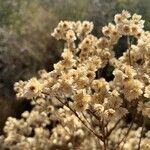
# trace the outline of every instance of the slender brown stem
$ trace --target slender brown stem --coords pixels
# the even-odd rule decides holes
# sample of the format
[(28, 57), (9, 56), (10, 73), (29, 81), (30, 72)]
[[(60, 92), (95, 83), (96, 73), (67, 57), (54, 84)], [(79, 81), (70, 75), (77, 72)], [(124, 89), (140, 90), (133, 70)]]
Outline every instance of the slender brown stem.
[(67, 134), (71, 136), (70, 132), (67, 130), (66, 129), (62, 123), (59, 124), (63, 127)]
[(108, 150), (107, 149), (106, 136), (105, 126), (104, 121), (105, 120), (102, 120), (102, 130), (103, 136), (104, 146), (104, 150)]
[[(108, 137), (107, 136), (105, 137), (106, 139), (106, 144), (108, 148)], [(107, 123), (106, 129), (106, 136), (108, 134), (108, 125)]]
[(92, 115), (98, 120), (101, 118), (98, 116), (93, 112), (89, 109), (88, 108), (88, 112)]
[(82, 123), (86, 128), (96, 136), (99, 140), (103, 141), (102, 136), (97, 134), (98, 133), (95, 133), (92, 129), (87, 126), (89, 125), (85, 125), (87, 124), (79, 117), (78, 113), (74, 110), (68, 105), (67, 104), (62, 102), (61, 100), (57, 98), (57, 100), (71, 110), (74, 114)]
[[(123, 141), (124, 143), (120, 149), (121, 150), (122, 150), (128, 136), (133, 126), (134, 122), (136, 116), (137, 110), (136, 110), (133, 116), (133, 119), (125, 135), (118, 144), (117, 147), (118, 149), (120, 145)], [(137, 105), (137, 104), (136, 103), (136, 105)]]
[[(71, 110), (74, 114), (81, 122), (90, 132), (94, 134), (97, 138), (103, 142), (103, 138), (102, 135), (99, 135), (92, 130), (92, 129), (87, 126), (89, 125), (86, 125), (84, 121), (79, 117), (78, 113), (74, 110), (66, 103), (62, 102), (59, 98), (55, 96), (58, 101), (63, 105), (64, 105)], [(46, 95), (49, 96), (49, 94), (44, 92), (42, 93)]]
[(138, 146), (137, 150), (140, 150), (142, 138), (144, 129), (145, 121), (143, 117), (143, 120), (141, 133), (139, 140)]
[[(91, 124), (87, 119), (83, 111), (82, 114), (84, 118), (90, 127), (92, 128)], [(98, 141), (99, 146), (100, 148), (101, 146), (99, 142), (102, 140)], [(98, 140), (100, 139), (98, 138), (97, 138)]]
[(91, 127), (91, 124), (86, 117), (84, 113), (85, 112), (81, 112), (84, 118), (90, 127)]
[(99, 124), (101, 123), (101, 129), (103, 137), (102, 136), (103, 140), (103, 144), (104, 148), (103, 146), (104, 150), (107, 150), (107, 148), (108, 144), (107, 146), (108, 141), (107, 137), (106, 134), (107, 136), (107, 131), (105, 129), (104, 119), (103, 121), (102, 118), (98, 116), (92, 111), (89, 109), (88, 108), (88, 112), (97, 119), (100, 123)]
[[(129, 127), (128, 130), (125, 135), (118, 144), (117, 149), (119, 147), (122, 142), (126, 143), (125, 142), (127, 138), (128, 136), (128, 135), (130, 132), (132, 128), (134, 122), (132, 122)], [(123, 144), (121, 148), (119, 149), (122, 150), (124, 144)]]
[(121, 120), (120, 118), (116, 123), (107, 133), (106, 137), (108, 137), (117, 126)]
[(132, 121), (126, 133), (122, 139), (121, 138), (120, 143), (119, 141), (116, 147), (116, 149), (119, 148), (120, 145), (123, 141), (124, 143), (120, 149), (121, 150), (122, 150), (128, 136), (128, 135), (130, 132), (133, 126), (134, 122), (136, 118), (137, 113), (137, 109), (136, 109), (138, 104), (138, 100), (134, 105), (135, 109), (134, 109), (132, 117)]
[(104, 142), (104, 150), (107, 150), (106, 141), (105, 139)]

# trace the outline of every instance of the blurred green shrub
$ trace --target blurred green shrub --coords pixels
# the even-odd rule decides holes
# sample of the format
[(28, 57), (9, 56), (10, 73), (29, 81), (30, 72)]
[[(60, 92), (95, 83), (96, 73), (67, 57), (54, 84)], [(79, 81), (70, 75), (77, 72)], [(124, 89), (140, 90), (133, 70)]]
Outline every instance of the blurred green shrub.
[[(1, 13), (2, 18), (2, 22), (0, 21), (0, 66), (0, 82), (1, 88), (0, 92), (1, 96), (7, 97), (11, 97), (13, 89), (12, 89), (14, 82), (20, 79), (24, 80), (29, 78), (35, 74), (38, 70), (44, 68), (48, 68), (48, 65), (52, 65), (55, 58), (58, 54), (58, 51), (53, 53), (52, 48), (54, 51), (56, 50), (55, 41), (50, 38), (50, 33), (56, 21), (55, 21), (57, 17), (54, 16), (50, 10), (46, 9), (41, 5), (35, 1), (33, 1), (27, 4), (27, 2), (15, 0), (11, 2), (6, 0), (2, 6), (5, 8)], [(8, 9), (8, 13), (4, 12), (4, 10), (7, 11)], [(12, 11), (10, 13), (9, 9)]]

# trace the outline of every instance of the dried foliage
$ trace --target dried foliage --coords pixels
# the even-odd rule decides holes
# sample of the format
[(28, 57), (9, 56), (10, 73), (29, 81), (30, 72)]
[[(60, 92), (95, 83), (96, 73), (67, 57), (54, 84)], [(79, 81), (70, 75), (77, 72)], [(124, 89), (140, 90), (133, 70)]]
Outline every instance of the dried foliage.
[[(99, 149), (110, 150), (114, 149), (125, 150), (148, 150), (150, 147), (150, 131), (145, 125), (150, 116), (150, 73), (149, 69), (150, 61), (150, 32), (144, 30), (144, 21), (141, 16), (136, 14), (132, 15), (128, 12), (124, 10), (121, 14), (116, 14), (114, 18), (114, 24), (110, 23), (102, 28), (103, 37), (98, 38), (91, 33), (94, 26), (92, 22), (85, 21), (81, 22), (65, 21), (60, 22), (51, 35), (57, 39), (65, 41), (64, 50), (62, 54), (62, 60), (54, 65), (54, 71), (48, 72), (41, 70), (38, 78), (34, 77), (27, 81), (20, 81), (15, 84), (14, 88), (17, 93), (18, 99), (26, 98), (31, 101), (33, 108), (31, 111), (25, 111), (20, 119), (9, 117), (4, 128), (4, 135), (0, 137), (1, 149), (22, 150), (31, 149), (29, 150), (69, 149), (94, 150)], [(121, 37), (126, 37), (127, 48), (121, 57), (116, 58), (114, 48)], [(107, 65), (113, 66), (113, 78), (109, 79), (105, 78), (102, 73), (106, 68)], [(127, 123), (128, 114), (130, 114), (130, 118)]]

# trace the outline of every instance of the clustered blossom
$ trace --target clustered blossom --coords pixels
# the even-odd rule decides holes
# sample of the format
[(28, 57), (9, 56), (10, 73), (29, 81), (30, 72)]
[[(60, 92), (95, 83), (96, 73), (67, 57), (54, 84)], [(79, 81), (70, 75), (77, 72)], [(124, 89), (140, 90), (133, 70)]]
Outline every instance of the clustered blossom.
[[(92, 22), (85, 21), (81, 22), (65, 21), (60, 22), (51, 35), (58, 40), (65, 40), (65, 45), (64, 50), (61, 56), (62, 58), (58, 63), (54, 64), (54, 70), (50, 72), (43, 70), (39, 72), (39, 77), (31, 79), (27, 81), (20, 81), (16, 83), (14, 88), (17, 93), (17, 98), (28, 98), (33, 106), (32, 112), (23, 112), (21, 120), (9, 117), (4, 128), (4, 135), (0, 137), (1, 149), (9, 148), (12, 150), (28, 150), (70, 149), (68, 150), (79, 149), (83, 150), (112, 149), (121, 149), (126, 150), (137, 149), (146, 150), (150, 148), (150, 135), (148, 130), (144, 125), (140, 126), (142, 122), (136, 123), (136, 116), (146, 120), (150, 118), (150, 69), (150, 31), (144, 31), (144, 21), (140, 15), (134, 14), (133, 16), (127, 11), (122, 11), (122, 13), (115, 15), (114, 20), (115, 24), (110, 23), (102, 29), (103, 36), (98, 38), (91, 33), (94, 27)], [(114, 48), (121, 37), (126, 37), (127, 49), (120, 58), (116, 58)], [(114, 77), (112, 80), (108, 81), (102, 74), (106, 66), (112, 66), (114, 69), (112, 73)], [(128, 113), (132, 116), (133, 121), (129, 128), (125, 120)], [(136, 40), (136, 44), (131, 42)]]
[[(23, 96), (27, 98), (28, 99), (36, 98), (37, 96), (41, 94), (42, 90), (42, 89), (44, 85), (37, 80), (36, 78), (33, 78), (28, 81), (30, 82), (25, 82), (27, 83), (21, 81), (17, 83), (15, 83), (15, 87), (14, 89), (18, 92), (17, 96), (19, 97)], [(24, 90), (21, 89), (23, 88)]]
[[(132, 130), (130, 131), (126, 140), (126, 142), (124, 142), (120, 143), (120, 147), (123, 147), (124, 150), (135, 150), (139, 148), (139, 142), (141, 140), (140, 147), (140, 150), (146, 150), (150, 149), (150, 131), (148, 131), (145, 135), (145, 137), (141, 139), (141, 138), (142, 127), (137, 127), (136, 123), (135, 125), (134, 123)], [(113, 131), (113, 132), (109, 138), (110, 138), (112, 143), (116, 143), (119, 139), (123, 139), (124, 135), (128, 132), (128, 128), (127, 127), (125, 128), (118, 128), (118, 129)], [(118, 147), (116, 146), (115, 148), (117, 149)], [(109, 149), (110, 148), (111, 150), (111, 147), (107, 148)]]

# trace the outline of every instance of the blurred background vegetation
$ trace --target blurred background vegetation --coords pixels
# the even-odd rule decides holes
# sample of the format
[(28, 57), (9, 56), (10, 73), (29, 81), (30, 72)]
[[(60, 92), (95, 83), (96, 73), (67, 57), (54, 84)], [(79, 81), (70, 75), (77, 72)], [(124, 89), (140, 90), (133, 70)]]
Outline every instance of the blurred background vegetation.
[(53, 69), (53, 64), (59, 60), (62, 49), (62, 45), (51, 37), (50, 34), (53, 30), (60, 20), (86, 20), (93, 21), (95, 26), (93, 33), (99, 37), (101, 34), (101, 27), (107, 24), (108, 22), (113, 21), (113, 17), (116, 13), (120, 12), (124, 9), (128, 10), (133, 13), (141, 14), (146, 21), (145, 29), (150, 30), (150, 0), (0, 0), (0, 112), (0, 131), (2, 131), (2, 127), (7, 117), (11, 115), (17, 117), (28, 106), (25, 102), (20, 102), (16, 101), (15, 96), (13, 89), (13, 85), (16, 81), (20, 80), (26, 80), (37, 74), (38, 70), (45, 69), (49, 71)]

